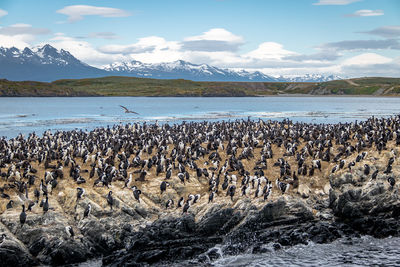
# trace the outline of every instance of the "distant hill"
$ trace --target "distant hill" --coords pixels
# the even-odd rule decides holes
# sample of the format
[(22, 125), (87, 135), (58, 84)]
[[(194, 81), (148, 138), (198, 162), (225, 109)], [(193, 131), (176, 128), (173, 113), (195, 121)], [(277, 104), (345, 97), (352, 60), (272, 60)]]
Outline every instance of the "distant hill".
[(138, 62), (140, 61), (123, 62), (119, 62), (107, 65), (101, 69), (93, 67), (79, 60), (66, 50), (59, 50), (47, 44), (42, 47), (37, 47), (32, 49), (28, 48), (21, 50), (14, 47), (10, 48), (0, 47), (0, 78), (17, 81), (31, 80), (48, 82), (60, 79), (69, 79), (92, 78), (108, 76), (121, 76), (162, 79), (184, 79), (196, 81), (230, 81), (253, 82), (320, 82), (341, 79), (341, 77), (332, 75), (326, 76), (318, 74), (309, 74), (301, 76), (289, 77), (281, 76), (277, 78), (267, 75), (257, 71), (253, 72), (242, 70), (235, 70), (219, 68), (205, 64), (195, 64), (180, 60), (173, 62), (153, 64)]
[(365, 95), (388, 96), (400, 96), (400, 78), (384, 78), (376, 77), (314, 83), (265, 82), (202, 82), (179, 79), (175, 80), (168, 79), (168, 80), (113, 76), (108, 77), (85, 79), (68, 79), (58, 80), (50, 83), (42, 82), (21, 82), (4, 80), (0, 80), (0, 96), (183, 96), (206, 96), (210, 97), (215, 96), (257, 96), (280, 95), (295, 95), (299, 94), (310, 95)]

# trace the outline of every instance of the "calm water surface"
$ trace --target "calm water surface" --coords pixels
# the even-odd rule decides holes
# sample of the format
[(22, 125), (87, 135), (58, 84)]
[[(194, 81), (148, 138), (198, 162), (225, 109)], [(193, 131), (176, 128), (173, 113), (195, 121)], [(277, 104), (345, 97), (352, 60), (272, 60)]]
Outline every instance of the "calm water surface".
[[(16, 98), (6, 98), (0, 98), (0, 136), (14, 137), (20, 133), (27, 134), (34, 131), (39, 134), (46, 130), (94, 129), (93, 127), (136, 122), (153, 122), (158, 121), (162, 123), (168, 122), (195, 121), (235, 120), (249, 117), (253, 119), (279, 119), (289, 118), (295, 121), (318, 123), (327, 123), (346, 122), (366, 119), (371, 116), (386, 117), (400, 113), (400, 98), (364, 97), (262, 97), (230, 98), (162, 98), (140, 97), (84, 97), (70, 98), (58, 97), (32, 98), (28, 97)], [(119, 105), (123, 105), (141, 115), (126, 114)]]

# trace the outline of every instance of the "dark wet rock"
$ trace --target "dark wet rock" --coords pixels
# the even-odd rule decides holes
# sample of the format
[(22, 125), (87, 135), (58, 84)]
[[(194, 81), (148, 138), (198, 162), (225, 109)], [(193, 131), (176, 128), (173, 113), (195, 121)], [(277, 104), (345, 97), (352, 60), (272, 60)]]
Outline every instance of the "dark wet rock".
[(198, 224), (197, 227), (197, 232), (202, 235), (211, 236), (209, 235), (214, 235), (221, 230), (222, 228), (224, 232), (229, 231), (229, 226), (228, 226), (224, 228), (225, 225), (230, 221), (234, 211), (232, 208), (228, 208), (222, 210), (216, 211), (210, 210), (212, 211), (208, 212)]
[(31, 266), (39, 264), (26, 249), (22, 247), (21, 243), (12, 238), (11, 239), (8, 235), (5, 240), (0, 244), (0, 266)]
[(210, 249), (207, 253), (208, 258), (213, 261), (214, 260), (218, 259), (222, 256), (220, 250), (216, 248), (212, 248), (214, 249)]

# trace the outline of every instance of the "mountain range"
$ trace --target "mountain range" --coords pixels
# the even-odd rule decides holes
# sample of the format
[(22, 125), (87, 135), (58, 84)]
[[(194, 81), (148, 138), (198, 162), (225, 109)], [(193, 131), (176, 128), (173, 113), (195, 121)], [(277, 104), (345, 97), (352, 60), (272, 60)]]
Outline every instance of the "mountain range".
[(21, 50), (15, 47), (9, 48), (0, 47), (0, 78), (16, 81), (30, 80), (37, 81), (52, 81), (60, 79), (69, 79), (92, 78), (108, 76), (125, 76), (164, 79), (184, 79), (196, 81), (232, 81), (255, 82), (321, 82), (342, 79), (341, 77), (333, 75), (326, 76), (318, 74), (309, 74), (302, 76), (287, 77), (281, 76), (276, 78), (262, 73), (258, 71), (252, 72), (241, 70), (224, 69), (204, 64), (195, 64), (181, 60), (172, 62), (152, 64), (134, 60), (129, 62), (117, 62), (98, 68), (89, 65), (77, 59), (70, 53), (63, 49), (59, 50), (48, 44), (41, 47), (27, 48)]

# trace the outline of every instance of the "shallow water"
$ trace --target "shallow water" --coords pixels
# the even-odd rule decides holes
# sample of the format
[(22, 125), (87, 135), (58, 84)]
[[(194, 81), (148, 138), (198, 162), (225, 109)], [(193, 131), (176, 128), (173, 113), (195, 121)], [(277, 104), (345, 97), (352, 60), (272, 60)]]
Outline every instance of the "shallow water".
[(214, 266), (230, 266), (234, 267), (245, 266), (321, 266), (400, 266), (400, 237), (392, 238), (378, 239), (368, 236), (349, 240), (345, 239), (340, 239), (328, 244), (317, 244), (311, 243), (307, 245), (297, 245), (292, 247), (279, 250), (260, 254), (243, 254), (235, 256), (222, 257), (211, 264)]
[[(47, 97), (37, 98), (29, 97), (13, 98), (5, 97), (0, 99), (0, 136), (14, 137), (20, 133), (27, 134), (34, 131), (38, 134), (42, 134), (47, 129), (53, 130), (92, 129), (98, 126), (104, 126), (122, 123), (143, 122), (153, 122), (157, 120), (161, 123), (167, 122), (196, 121), (208, 120), (212, 121), (221, 120), (235, 120), (249, 117), (253, 119), (279, 119), (289, 118), (295, 121), (299, 121), (315, 123), (327, 123), (346, 122), (366, 119), (372, 116), (386, 117), (400, 113), (400, 98), (366, 97), (265, 97), (213, 98), (169, 97), (165, 98), (143, 97)], [(141, 114), (139, 115), (125, 113), (119, 105), (123, 105)]]

